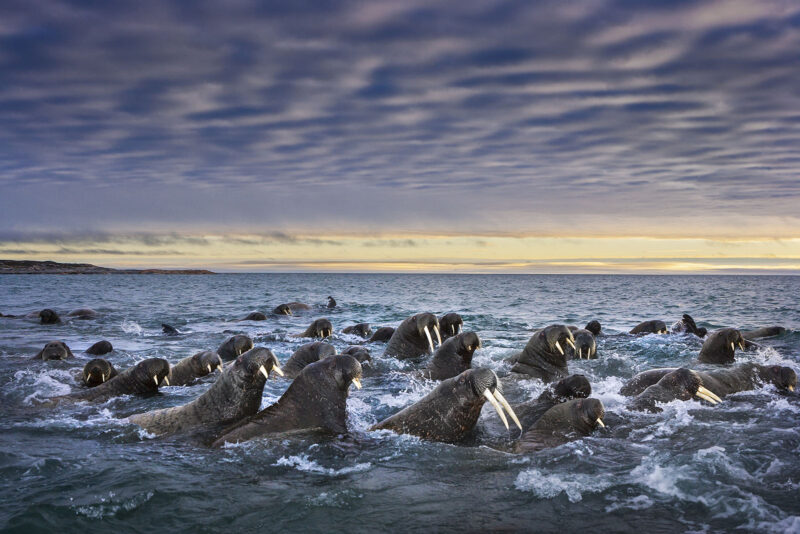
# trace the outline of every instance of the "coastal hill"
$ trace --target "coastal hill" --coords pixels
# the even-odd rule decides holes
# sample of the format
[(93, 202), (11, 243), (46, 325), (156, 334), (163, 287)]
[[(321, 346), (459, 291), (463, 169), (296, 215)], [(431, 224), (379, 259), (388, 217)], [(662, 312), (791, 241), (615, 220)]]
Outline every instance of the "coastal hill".
[(116, 269), (96, 266), (91, 264), (79, 263), (61, 263), (50, 261), (4, 260), (0, 260), (0, 274), (178, 274), (183, 275), (206, 274), (215, 274), (214, 272), (206, 270), (183, 269), (179, 270), (155, 269)]

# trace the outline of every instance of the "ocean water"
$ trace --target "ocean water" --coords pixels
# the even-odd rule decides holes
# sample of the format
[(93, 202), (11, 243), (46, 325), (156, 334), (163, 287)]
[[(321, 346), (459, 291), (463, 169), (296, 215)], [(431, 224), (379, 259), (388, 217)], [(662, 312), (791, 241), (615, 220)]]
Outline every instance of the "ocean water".
[[(800, 532), (800, 398), (765, 387), (731, 396), (715, 407), (692, 401), (667, 403), (660, 414), (629, 412), (617, 390), (633, 374), (653, 367), (693, 365), (701, 340), (685, 335), (631, 337), (623, 334), (640, 321), (660, 318), (669, 325), (688, 312), (706, 328), (784, 325), (788, 333), (763, 341), (760, 351), (737, 354), (738, 360), (800, 367), (800, 277), (689, 276), (405, 275), (314, 274), (233, 274), (209, 276), (0, 276), (0, 313), (21, 314), (50, 307), (62, 314), (81, 306), (98, 310), (100, 318), (45, 327), (30, 320), (0, 318), (0, 524), (3, 532), (200, 532), (224, 530), (234, 532), (514, 531), (569, 532), (592, 528), (612, 532), (735, 531)], [(414, 364), (382, 357), (384, 344), (370, 344), (375, 370), (348, 399), (349, 437), (306, 435), (263, 439), (215, 450), (174, 438), (153, 438), (123, 419), (131, 414), (187, 403), (209, 387), (215, 375), (192, 387), (165, 387), (153, 398), (120, 397), (104, 403), (41, 408), (36, 401), (77, 389), (75, 377), (89, 357), (81, 351), (100, 339), (109, 339), (117, 350), (106, 357), (120, 370), (148, 357), (164, 357), (173, 363), (200, 350), (213, 349), (233, 333), (245, 333), (274, 351), (283, 363), (304, 340), (290, 337), (318, 317), (329, 317), (337, 331), (332, 342), (339, 350), (359, 340), (337, 332), (356, 321), (391, 326), (419, 311), (461, 313), (467, 330), (479, 332), (484, 347), (475, 354), (472, 367), (491, 367), (502, 378), (507, 398), (516, 403), (536, 397), (545, 387), (537, 380), (510, 377), (506, 358), (523, 347), (535, 328), (557, 323), (583, 325), (596, 318), (607, 335), (598, 338), (598, 360), (569, 362), (570, 373), (585, 373), (606, 409), (608, 428), (559, 447), (526, 456), (504, 453), (487, 446), (460, 446), (422, 441), (414, 437), (366, 431), (371, 425), (423, 397), (436, 384), (413, 376)], [(270, 318), (262, 322), (234, 322), (254, 310), (267, 312), (279, 303), (296, 300), (320, 306), (304, 316)], [(47, 341), (63, 339), (77, 356), (72, 362), (30, 361)], [(262, 407), (278, 400), (289, 381), (271, 378), (264, 391)], [(495, 411), (485, 406), (478, 426), (497, 429)], [(160, 333), (162, 321), (178, 327), (184, 334), (171, 338)], [(331, 311), (322, 307), (331, 294), (340, 305)]]

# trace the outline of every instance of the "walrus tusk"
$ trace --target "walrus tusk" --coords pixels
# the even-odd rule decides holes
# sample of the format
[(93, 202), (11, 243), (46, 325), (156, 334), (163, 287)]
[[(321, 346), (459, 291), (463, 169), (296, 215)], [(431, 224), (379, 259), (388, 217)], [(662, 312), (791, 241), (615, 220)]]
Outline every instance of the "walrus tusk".
[(743, 344), (741, 343), (743, 342), (740, 342), (738, 343), (740, 350), (745, 350), (745, 348)]
[(460, 323), (458, 326), (458, 333), (461, 333), (462, 331), (462, 326)]
[(564, 355), (564, 352), (560, 345), (558, 341), (555, 342), (555, 347), (557, 348), (561, 355)]
[(450, 325), (451, 329), (451, 332), (454, 336), (456, 333), (456, 326), (454, 325)]
[(703, 386), (699, 386), (697, 391), (719, 402), (723, 400), (714, 393)]
[(719, 402), (699, 392), (697, 392), (696, 395), (697, 397), (710, 403), (715, 405)]
[(795, 388), (793, 385), (790, 385), (786, 388), (791, 392), (793, 392)]
[[(163, 380), (163, 381), (168, 387), (170, 384), (170, 383), (167, 376), (165, 376)], [(158, 384), (157, 377), (155, 376), (154, 377), (154, 381), (155, 379), (157, 386)]]
[(596, 421), (596, 424), (603, 428), (605, 428), (605, 424), (603, 422), (599, 417)]
[(501, 393), (496, 389), (493, 393), (495, 398), (498, 400), (520, 430), (522, 430), (521, 424), (518, 418), (510, 405)]
[(736, 352), (735, 351), (735, 347), (734, 342), (731, 342), (730, 344), (732, 351)]
[(359, 389), (363, 388), (362, 387), (360, 380), (357, 377), (352, 379), (352, 383)]
[(483, 395), (493, 406), (497, 412), (501, 419), (507, 429), (509, 429), (507, 418), (505, 416), (501, 407), (495, 399), (490, 392), (488, 388), (484, 390)]
[(429, 343), (430, 352), (433, 353), (434, 349), (432, 339), (430, 333), (430, 332), (427, 326), (425, 326), (424, 329), (427, 339)]
[(439, 328), (436, 326), (433, 327), (433, 328), (437, 338), (438, 344), (440, 347), (442, 343)]
[(582, 359), (582, 348), (580, 348), (578, 349), (579, 355), (579, 359)]
[(267, 371), (263, 365), (262, 364), (259, 368), (259, 372), (264, 375), (265, 379), (269, 379), (269, 375)]
[(210, 364), (207, 364), (208, 373), (210, 374), (212, 372), (212, 368), (211, 368)]
[(156, 385), (157, 387), (159, 384), (159, 382), (156, 374), (155, 376), (154, 374), (153, 378), (154, 382)]
[(280, 367), (276, 364), (274, 364), (272, 370), (276, 373), (281, 376), (284, 376), (284, 374)]
[(574, 344), (573, 341), (568, 338), (566, 339), (566, 343), (572, 347), (574, 351), (576, 348)]
[(221, 372), (222, 372), (222, 364), (218, 364), (216, 368), (218, 370)]

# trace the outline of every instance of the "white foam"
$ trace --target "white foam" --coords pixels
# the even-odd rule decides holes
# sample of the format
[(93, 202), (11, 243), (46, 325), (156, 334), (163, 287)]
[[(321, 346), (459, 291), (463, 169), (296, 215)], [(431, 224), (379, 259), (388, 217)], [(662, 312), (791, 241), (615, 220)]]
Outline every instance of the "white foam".
[(370, 462), (360, 463), (340, 469), (327, 468), (320, 465), (315, 461), (309, 458), (308, 455), (302, 454), (300, 455), (285, 456), (278, 459), (276, 463), (272, 464), (274, 466), (280, 466), (293, 467), (300, 471), (317, 474), (336, 476), (357, 472), (362, 472), (368, 470), (372, 465)]
[(115, 494), (109, 491), (109, 499), (101, 498), (100, 503), (74, 507), (77, 514), (86, 516), (93, 519), (101, 519), (105, 517), (114, 516), (120, 511), (130, 511), (135, 509), (150, 500), (153, 496), (155, 492), (150, 491), (118, 502), (114, 501)]
[(140, 336), (143, 334), (143, 329), (137, 322), (130, 320), (124, 320), (120, 325), (121, 329), (127, 334), (130, 334)]
[(566, 494), (569, 501), (574, 503), (582, 500), (584, 493), (599, 493), (612, 486), (612, 484), (593, 475), (572, 473), (546, 474), (534, 468), (520, 471), (514, 483), (516, 489), (530, 492), (541, 498), (553, 498), (562, 493)]

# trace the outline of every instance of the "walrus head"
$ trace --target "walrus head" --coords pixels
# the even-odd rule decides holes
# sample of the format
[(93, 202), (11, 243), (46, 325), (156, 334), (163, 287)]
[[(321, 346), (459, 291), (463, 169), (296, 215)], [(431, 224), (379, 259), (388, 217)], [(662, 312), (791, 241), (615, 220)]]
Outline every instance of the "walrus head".
[(457, 313), (451, 312), (444, 315), (438, 319), (441, 334), (445, 340), (446, 339), (461, 333), (463, 325), (463, 318)]
[(252, 386), (258, 389), (260, 395), (266, 381), (269, 377), (270, 372), (274, 372), (280, 376), (284, 375), (278, 359), (270, 349), (263, 347), (255, 347), (237, 357), (231, 367), (233, 373), (243, 376), (244, 383), (249, 385), (252, 381)]
[(735, 359), (735, 352), (736, 348), (744, 350), (746, 342), (740, 331), (734, 328), (723, 328), (712, 333), (703, 344), (699, 355), (698, 360), (705, 363), (713, 363), (718, 364), (733, 363)]
[(597, 359), (596, 346), (596, 342), (592, 333), (584, 329), (580, 329), (573, 332), (575, 348), (573, 356), (577, 356), (580, 359)]
[(596, 320), (592, 320), (585, 326), (585, 330), (591, 332), (593, 336), (598, 336), (601, 331), (601, 326), (600, 322)]
[(105, 382), (117, 374), (117, 373), (112, 364), (103, 358), (91, 359), (84, 367), (83, 372), (83, 383), (89, 387), (94, 387)]
[(108, 340), (102, 340), (97, 342), (88, 348), (84, 351), (88, 354), (95, 355), (99, 356), (113, 351), (113, 346)]
[(797, 373), (792, 369), (785, 366), (770, 366), (766, 368), (766, 376), (763, 378), (778, 388), (783, 390), (794, 391), (797, 383)]
[(244, 321), (261, 321), (266, 320), (266, 316), (264, 313), (260, 312), (250, 312), (246, 317), (241, 320)]
[(538, 337), (544, 342), (550, 353), (559, 353), (562, 357), (565, 353), (564, 347), (567, 346), (574, 348), (575, 350), (574, 337), (571, 331), (565, 325), (551, 325), (539, 331)]
[(650, 333), (657, 334), (667, 334), (668, 330), (665, 322), (660, 320), (649, 320), (641, 323), (634, 327), (629, 333), (632, 334), (646, 334)]
[(368, 341), (369, 342), (385, 342), (389, 341), (394, 333), (395, 329), (392, 327), (379, 327), (372, 335)]
[(474, 352), (478, 349), (482, 347), (481, 341), (476, 332), (466, 332), (464, 333), (460, 333), (453, 337), (455, 345), (456, 353), (462, 358), (462, 362), (465, 366), (470, 367)]
[(137, 386), (136, 390), (152, 391), (156, 391), (163, 380), (166, 385), (169, 385), (168, 378), (170, 368), (169, 364), (165, 359), (157, 358), (151, 358), (142, 361), (135, 365), (130, 375), (130, 379), (135, 382)]
[(272, 313), (274, 314), (281, 315), (293, 315), (290, 307), (286, 304), (280, 304), (280, 305), (273, 309)]
[(302, 335), (304, 337), (310, 337), (325, 338), (331, 336), (333, 333), (332, 323), (326, 318), (315, 319)]
[(63, 341), (50, 341), (43, 348), (33, 359), (40, 359), (44, 361), (53, 360), (63, 360), (74, 357), (69, 347)]
[(216, 352), (223, 360), (228, 361), (232, 360), (247, 351), (253, 348), (254, 344), (252, 339), (248, 336), (239, 334), (231, 337), (221, 344)]
[(39, 312), (39, 316), (41, 324), (56, 324), (62, 322), (59, 316), (53, 309), (44, 309)]
[(588, 398), (591, 394), (591, 386), (588, 380), (584, 375), (574, 374), (558, 381), (552, 387), (553, 395), (561, 402), (577, 398)]
[(342, 333), (349, 334), (357, 335), (363, 338), (369, 337), (372, 333), (369, 323), (360, 323), (347, 327), (342, 330)]
[(196, 376), (201, 377), (211, 374), (215, 370), (222, 371), (223, 361), (218, 353), (211, 351), (202, 351), (191, 356), (191, 362), (193, 371)]
[(575, 425), (577, 430), (584, 434), (589, 434), (598, 427), (605, 427), (603, 420), (605, 413), (603, 404), (599, 399), (592, 398), (574, 400), (574, 411), (576, 415)]
[(361, 346), (350, 346), (341, 352), (342, 355), (347, 355), (351, 356), (357, 360), (360, 364), (365, 365), (369, 365), (372, 359), (370, 354), (368, 350)]
[(687, 368), (680, 368), (663, 376), (658, 382), (644, 390), (641, 394), (636, 397), (630, 405), (631, 409), (658, 412), (662, 410), (656, 406), (656, 402), (669, 402), (675, 400), (685, 401), (694, 398), (702, 399), (714, 405), (721, 402), (721, 398), (703, 386), (702, 379), (698, 373)]
[(417, 335), (420, 338), (427, 341), (431, 353), (435, 352), (434, 351), (433, 337), (434, 335), (440, 345), (442, 341), (439, 326), (439, 322), (436, 316), (430, 313), (421, 313), (411, 317)]

